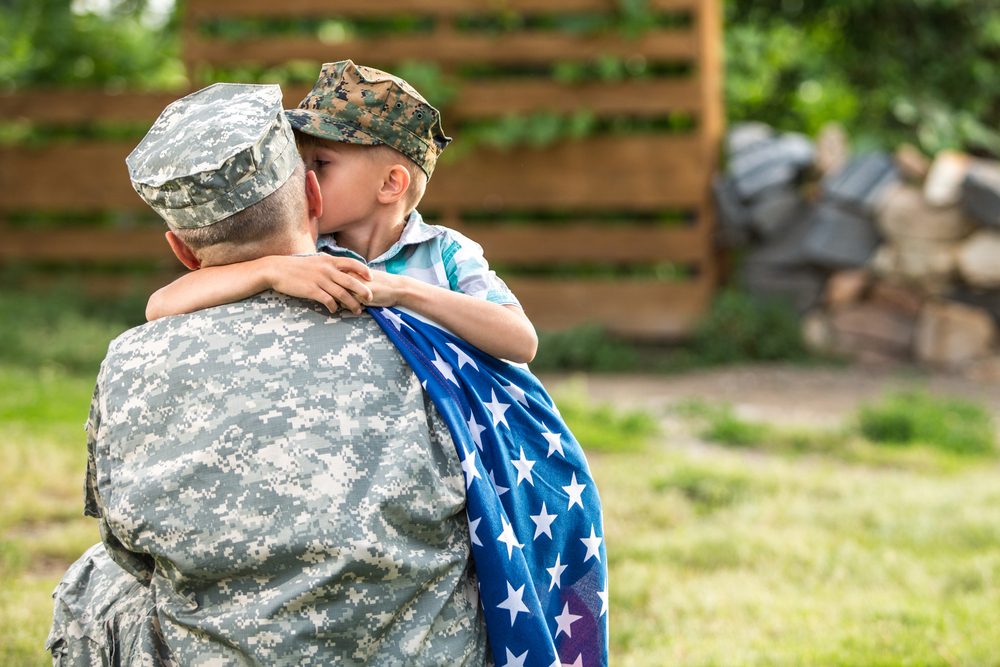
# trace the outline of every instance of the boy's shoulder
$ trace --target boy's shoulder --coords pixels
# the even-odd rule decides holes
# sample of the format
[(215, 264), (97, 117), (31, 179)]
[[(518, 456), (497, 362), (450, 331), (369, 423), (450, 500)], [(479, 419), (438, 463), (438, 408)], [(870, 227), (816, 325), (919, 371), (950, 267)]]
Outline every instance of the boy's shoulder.
[(426, 244), (435, 245), (444, 249), (454, 245), (476, 249), (480, 248), (479, 244), (460, 232), (448, 226), (439, 224), (432, 224), (425, 222), (418, 212), (414, 210), (400, 240), (400, 245), (409, 245)]

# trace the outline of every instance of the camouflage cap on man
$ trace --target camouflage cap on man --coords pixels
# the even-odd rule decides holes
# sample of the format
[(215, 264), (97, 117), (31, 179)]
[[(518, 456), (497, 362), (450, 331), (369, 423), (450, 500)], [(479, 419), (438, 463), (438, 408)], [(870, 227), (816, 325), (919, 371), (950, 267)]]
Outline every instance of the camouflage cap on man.
[(346, 60), (323, 65), (318, 81), (296, 109), (286, 112), (293, 127), (306, 134), (331, 141), (364, 145), (387, 145), (408, 157), (430, 177), (440, 154), (452, 139), (444, 134), (439, 111), (431, 105), (407, 82), (386, 72)]
[(138, 194), (173, 228), (194, 228), (205, 227), (228, 217), (263, 199), (287, 181), (299, 160), (292, 130), (283, 112), (280, 86), (218, 83), (191, 94), (168, 105), (139, 144), (126, 159), (131, 182)]

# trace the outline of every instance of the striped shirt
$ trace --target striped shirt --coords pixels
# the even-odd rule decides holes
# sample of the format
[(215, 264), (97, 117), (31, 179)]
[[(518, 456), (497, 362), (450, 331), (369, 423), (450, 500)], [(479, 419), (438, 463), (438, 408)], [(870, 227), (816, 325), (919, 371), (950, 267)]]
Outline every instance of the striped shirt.
[(443, 226), (426, 224), (415, 209), (408, 218), (400, 238), (385, 253), (369, 262), (357, 253), (338, 245), (332, 235), (320, 235), (317, 245), (318, 250), (336, 256), (353, 258), (372, 268), (396, 275), (404, 275), (426, 283), (502, 305), (511, 304), (521, 306), (509, 288), (489, 267), (480, 245), (456, 231)]

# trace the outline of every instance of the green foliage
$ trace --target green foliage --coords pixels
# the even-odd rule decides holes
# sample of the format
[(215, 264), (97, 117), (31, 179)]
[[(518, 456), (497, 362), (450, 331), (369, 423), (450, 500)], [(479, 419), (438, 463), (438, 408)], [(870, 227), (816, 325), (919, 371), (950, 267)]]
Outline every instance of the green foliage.
[(0, 52), (5, 54), (0, 60), (0, 79), (7, 88), (30, 86), (78, 86), (141, 89), (175, 89), (187, 85), (184, 69), (180, 59), (175, 17), (155, 17), (145, 0), (119, 0), (110, 2), (107, 11), (72, 10), (72, 0), (14, 0), (0, 6)]
[(583, 448), (590, 452), (617, 453), (641, 451), (645, 449), (651, 438), (659, 432), (659, 426), (654, 418), (646, 412), (635, 410), (620, 410), (608, 404), (592, 404), (581, 390), (571, 390), (556, 397), (556, 401), (561, 415)]
[(538, 353), (532, 364), (533, 371), (569, 370), (582, 370), (612, 372), (623, 372), (638, 369), (639, 355), (633, 346), (609, 336), (600, 326), (588, 325), (561, 332), (540, 332)]
[(788, 454), (822, 454), (870, 464), (943, 470), (963, 467), (962, 457), (996, 455), (996, 431), (990, 414), (980, 405), (954, 397), (938, 397), (917, 391), (901, 391), (888, 395), (876, 404), (862, 406), (854, 419), (838, 428), (815, 428), (782, 426), (740, 417), (729, 403), (709, 403), (699, 400), (684, 401), (673, 408), (677, 415), (698, 425), (698, 435), (709, 441), (735, 448), (751, 448)]
[(798, 316), (785, 304), (778, 301), (762, 301), (737, 291), (727, 290), (717, 295), (707, 316), (696, 331), (691, 348), (703, 363), (729, 363), (749, 361), (806, 360), (809, 356), (802, 340)]
[(765, 481), (750, 475), (744, 470), (719, 466), (711, 467), (703, 465), (688, 464), (677, 466), (666, 475), (653, 480), (653, 489), (662, 492), (676, 491), (682, 495), (695, 509), (699, 514), (706, 514), (730, 507), (762, 494), (773, 491), (773, 486)]
[(996, 430), (991, 415), (981, 406), (963, 399), (935, 396), (921, 391), (902, 391), (885, 396), (879, 403), (862, 407), (858, 414), (858, 427), (861, 433), (871, 441), (882, 444), (900, 446), (921, 444), (958, 454), (991, 454), (996, 452)]
[(782, 129), (815, 133), (826, 121), (841, 121), (862, 144), (880, 144), (887, 147), (904, 140), (918, 143), (927, 152), (963, 147), (1000, 153), (1000, 71), (994, 66), (1000, 49), (1000, 4), (975, 0), (861, 0), (843, 1), (729, 0), (726, 4), (726, 99), (729, 121), (764, 120)]
[(52, 366), (78, 372), (95, 373), (106, 352), (109, 341), (129, 327), (142, 323), (145, 298), (140, 296), (122, 300), (106, 299), (100, 300), (81, 297), (79, 292), (68, 288), (49, 291), (22, 291), (5, 284), (0, 296), (0, 363), (31, 367)]
[(773, 433), (765, 423), (751, 421), (740, 418), (727, 406), (717, 411), (711, 418), (707, 426), (700, 434), (707, 440), (730, 446), (739, 447), (757, 446), (766, 444), (769, 436)]

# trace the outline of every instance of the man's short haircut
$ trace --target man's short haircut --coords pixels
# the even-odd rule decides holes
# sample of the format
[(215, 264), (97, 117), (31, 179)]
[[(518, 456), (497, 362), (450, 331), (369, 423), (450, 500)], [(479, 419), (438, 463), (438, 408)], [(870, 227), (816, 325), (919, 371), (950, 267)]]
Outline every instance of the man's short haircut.
[[(363, 146), (369, 158), (387, 164), (400, 164), (407, 170), (410, 176), (410, 185), (406, 197), (407, 215), (415, 209), (424, 196), (428, 180), (425, 172), (410, 158), (388, 145), (382, 144), (373, 146)], [(338, 143), (334, 141), (310, 135), (295, 129), (294, 133), (300, 150), (307, 146), (328, 146)]]
[(300, 223), (307, 214), (307, 202), (305, 192), (305, 170), (303, 162), (299, 159), (290, 177), (276, 190), (258, 202), (232, 215), (206, 227), (178, 229), (171, 229), (191, 250), (196, 251), (218, 245), (238, 246), (280, 237)]

